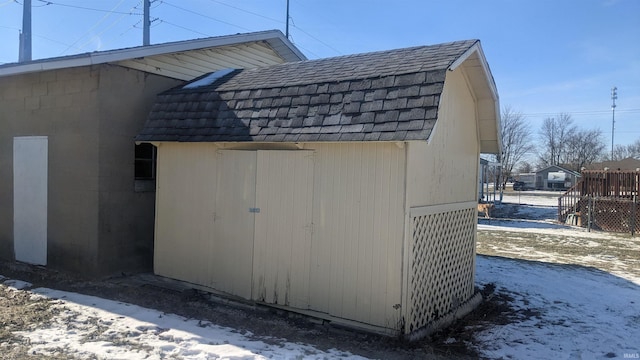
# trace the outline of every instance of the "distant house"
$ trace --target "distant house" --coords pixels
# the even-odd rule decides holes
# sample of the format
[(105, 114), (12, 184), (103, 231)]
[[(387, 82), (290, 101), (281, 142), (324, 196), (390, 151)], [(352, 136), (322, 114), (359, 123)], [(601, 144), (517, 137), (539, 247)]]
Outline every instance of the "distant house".
[(135, 146), (134, 138), (142, 127), (157, 93), (182, 84), (203, 74), (225, 68), (252, 68), (305, 59), (303, 55), (278, 31), (267, 31), (91, 53), (12, 64), (0, 65), (0, 180), (0, 258), (44, 265), (91, 275), (99, 275), (125, 271), (150, 271), (152, 266), (155, 189), (155, 149), (148, 144)]
[(159, 95), (137, 140), (157, 146), (157, 183), (154, 273), (186, 281), (231, 295), (382, 332), (421, 333), (452, 317), (454, 311), (467, 308), (474, 294), (476, 211), (480, 152), (500, 154), (498, 94), (478, 40), (282, 64), (256, 69), (217, 71)]
[(603, 170), (606, 168), (612, 171), (621, 170), (627, 170), (634, 171), (640, 168), (640, 159), (630, 157), (621, 160), (613, 161), (606, 161), (597, 163), (593, 163), (585, 166), (585, 170)]
[(535, 176), (536, 177), (535, 188), (539, 190), (567, 190), (573, 186), (578, 182), (581, 175), (579, 173), (558, 165), (552, 165), (536, 171)]

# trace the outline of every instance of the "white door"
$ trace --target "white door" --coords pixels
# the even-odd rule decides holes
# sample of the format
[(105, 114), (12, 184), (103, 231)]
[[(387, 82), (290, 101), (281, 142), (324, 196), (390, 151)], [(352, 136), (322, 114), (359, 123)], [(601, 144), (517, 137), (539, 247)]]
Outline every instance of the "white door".
[(259, 301), (305, 309), (309, 307), (309, 279), (312, 223), (313, 169), (313, 151), (258, 151), (257, 164), (255, 232), (253, 258), (253, 281), (252, 298)]
[(14, 228), (14, 244), (15, 260), (23, 262), (40, 265), (46, 265), (47, 261), (47, 205), (48, 163), (48, 138), (41, 136), (32, 136), (28, 137), (14, 137), (13, 148)]

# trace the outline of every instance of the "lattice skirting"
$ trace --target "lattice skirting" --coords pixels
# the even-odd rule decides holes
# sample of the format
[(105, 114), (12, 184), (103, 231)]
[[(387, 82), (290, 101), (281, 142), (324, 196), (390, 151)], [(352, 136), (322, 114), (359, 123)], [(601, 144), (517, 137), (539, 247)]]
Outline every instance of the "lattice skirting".
[(472, 297), (474, 289), (476, 224), (477, 218), (476, 202), (411, 209), (412, 235), (410, 247), (408, 277), (408, 310), (405, 320), (405, 333), (412, 333), (456, 309)]
[(636, 203), (631, 200), (615, 198), (597, 198), (594, 200), (589, 198), (585, 198), (578, 203), (581, 219), (581, 223), (583, 227), (588, 226), (589, 204), (592, 206), (591, 215), (592, 226), (597, 229), (610, 232), (630, 233), (628, 232), (640, 233), (640, 203)]

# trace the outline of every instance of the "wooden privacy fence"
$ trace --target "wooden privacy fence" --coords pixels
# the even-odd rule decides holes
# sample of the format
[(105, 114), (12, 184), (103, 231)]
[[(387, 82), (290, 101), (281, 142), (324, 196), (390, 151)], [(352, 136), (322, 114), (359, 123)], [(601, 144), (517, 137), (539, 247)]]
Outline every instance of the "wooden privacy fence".
[(640, 231), (640, 204), (639, 200), (640, 188), (640, 171), (582, 171), (582, 180), (562, 195), (558, 200), (558, 221), (563, 222), (567, 221), (580, 226), (599, 229), (611, 232), (628, 232), (633, 235)]

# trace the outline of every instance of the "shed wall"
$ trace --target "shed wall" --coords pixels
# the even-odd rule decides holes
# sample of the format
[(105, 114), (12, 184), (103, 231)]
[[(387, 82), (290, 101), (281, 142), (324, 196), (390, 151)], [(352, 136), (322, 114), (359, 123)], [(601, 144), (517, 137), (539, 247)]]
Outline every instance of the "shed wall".
[(475, 102), (461, 67), (455, 71), (448, 72), (440, 102), (438, 122), (428, 143), (412, 142), (408, 144), (407, 192), (409, 233), (407, 239), (405, 259), (406, 263), (404, 304), (405, 332), (410, 333), (426, 327), (470, 299), (474, 290), (477, 185), (479, 169), (479, 137)]
[(465, 202), (477, 200), (477, 180), (479, 164), (479, 137), (478, 132), (475, 101), (465, 79), (462, 68), (459, 68), (452, 72), (448, 72), (440, 103), (437, 123), (429, 142), (409, 142), (408, 149), (408, 155), (407, 184), (409, 207)]
[[(405, 149), (389, 143), (361, 143), (319, 144), (305, 144), (304, 151), (313, 150), (312, 219), (310, 247), (302, 246), (296, 248), (299, 257), (309, 256), (308, 304), (297, 307), (388, 328), (396, 328), (400, 319), (402, 268), (402, 241), (404, 234), (404, 193)], [(212, 287), (211, 278), (218, 276), (209, 270), (208, 263), (216, 261), (216, 249), (206, 250), (217, 241), (212, 233), (203, 232), (216, 208), (227, 205), (215, 203), (211, 188), (221, 185), (213, 180), (218, 178), (219, 161), (213, 144), (161, 143), (158, 148), (158, 170), (155, 272), (161, 275)], [(238, 267), (252, 267), (251, 259), (244, 259), (226, 269), (217, 269), (228, 274)], [(264, 144), (235, 146), (235, 149), (273, 149), (274, 145)], [(304, 295), (296, 294), (297, 299), (305, 299)], [(280, 149), (296, 146), (279, 145)], [(258, 298), (260, 294), (252, 294), (252, 298)], [(234, 226), (247, 226), (240, 222)]]

